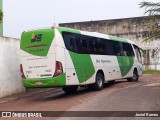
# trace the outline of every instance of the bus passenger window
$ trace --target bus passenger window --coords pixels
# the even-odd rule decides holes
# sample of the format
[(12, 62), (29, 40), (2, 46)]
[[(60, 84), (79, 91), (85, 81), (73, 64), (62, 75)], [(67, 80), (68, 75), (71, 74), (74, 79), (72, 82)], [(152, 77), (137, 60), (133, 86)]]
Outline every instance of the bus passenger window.
[(115, 55), (114, 52), (114, 42), (110, 40), (106, 40), (105, 45), (106, 53), (104, 54), (109, 55)]
[(114, 41), (113, 40), (114, 44), (114, 55), (118, 56), (122, 56), (123, 54), (123, 52), (120, 45), (120, 42)]
[(78, 37), (78, 35), (75, 35), (70, 33), (64, 32), (63, 35), (65, 45), (67, 49), (73, 52), (77, 52), (76, 53), (78, 52), (77, 42), (76, 41)]
[(88, 41), (85, 37), (81, 37), (83, 38), (80, 38), (79, 42), (80, 46), (80, 53), (85, 54), (90, 54), (89, 39)]
[(77, 50), (76, 39), (71, 37), (69, 43), (70, 41), (69, 48), (70, 50), (74, 52), (75, 52), (79, 51)]
[(98, 54), (103, 55), (104, 55), (105, 52), (103, 40), (100, 38), (97, 39), (97, 44)]
[(135, 50), (135, 53), (137, 57), (138, 61), (142, 63), (142, 58), (139, 48), (135, 45), (133, 45)]
[(92, 37), (89, 39), (90, 49), (90, 53), (92, 54), (96, 54), (97, 52), (96, 42), (96, 38)]
[(123, 50), (124, 56), (134, 56), (133, 48), (132, 48), (131, 44), (126, 43), (122, 43), (123, 45)]

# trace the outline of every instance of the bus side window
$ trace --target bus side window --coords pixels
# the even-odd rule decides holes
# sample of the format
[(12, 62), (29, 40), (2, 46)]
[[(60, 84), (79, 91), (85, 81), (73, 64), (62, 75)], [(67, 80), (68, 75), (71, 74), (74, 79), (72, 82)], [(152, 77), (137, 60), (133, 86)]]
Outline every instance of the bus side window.
[(114, 42), (110, 40), (106, 40), (105, 42), (105, 46), (106, 52), (105, 54), (108, 55), (115, 55), (114, 50)]
[(134, 54), (131, 44), (125, 43), (121, 43), (123, 44), (123, 48), (124, 56), (134, 56)]
[(120, 42), (114, 41), (113, 40), (114, 44), (114, 55), (119, 56), (123, 56), (123, 53), (122, 48)]
[(89, 42), (89, 38), (88, 38), (84, 36), (82, 36), (81, 38), (80, 36), (79, 45), (80, 53), (85, 54), (90, 54), (90, 49)]
[(78, 52), (78, 50), (76, 42), (76, 37), (75, 36), (71, 36), (70, 39), (70, 50), (74, 52)]
[(76, 40), (78, 36), (74, 35), (70, 33), (63, 33), (63, 36), (66, 48), (71, 51), (74, 52), (78, 53), (78, 49)]
[(90, 37), (89, 43), (90, 45), (90, 53), (93, 54), (97, 54), (97, 49), (96, 44), (97, 40), (96, 42), (97, 38), (93, 37)]
[(103, 39), (99, 38), (97, 38), (97, 50), (98, 48), (97, 52), (98, 54), (103, 55), (104, 55), (105, 52)]
[(98, 38), (92, 37), (94, 38), (90, 38), (90, 43), (89, 41), (91, 52), (89, 53), (93, 54), (104, 55), (105, 53), (105, 49), (104, 40), (100, 38)]
[(139, 48), (135, 45), (133, 45), (135, 50), (135, 53), (137, 57), (138, 61), (142, 63), (142, 58)]

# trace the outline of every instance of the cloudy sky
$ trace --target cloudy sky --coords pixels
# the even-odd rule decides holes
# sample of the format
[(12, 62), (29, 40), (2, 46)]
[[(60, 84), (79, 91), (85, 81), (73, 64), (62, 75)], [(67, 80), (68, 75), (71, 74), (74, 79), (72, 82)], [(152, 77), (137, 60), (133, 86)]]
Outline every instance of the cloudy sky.
[[(35, 28), (48, 27), (53, 26), (55, 22), (56, 24), (60, 23), (75, 22), (95, 20), (104, 20), (122, 18), (144, 16), (144, 9), (140, 9), (138, 4), (144, 0), (3, 0), (4, 22), (4, 36), (12, 37), (16, 38), (20, 38), (21, 34), (23, 31)], [(158, 0), (145, 0), (147, 1), (156, 2), (160, 0)]]

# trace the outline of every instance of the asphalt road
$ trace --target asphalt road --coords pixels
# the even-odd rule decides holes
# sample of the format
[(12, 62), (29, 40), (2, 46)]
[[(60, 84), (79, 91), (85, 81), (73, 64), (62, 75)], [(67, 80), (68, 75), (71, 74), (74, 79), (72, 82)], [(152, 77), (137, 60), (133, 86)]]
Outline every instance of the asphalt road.
[[(72, 95), (67, 95), (59, 88), (53, 89), (36, 94), (11, 101), (10, 101), (0, 104), (0, 111), (160, 111), (160, 75), (146, 75), (142, 77), (141, 77), (139, 81), (137, 82), (126, 82), (126, 80), (122, 80), (114, 83), (115, 84), (106, 84), (104, 89), (100, 91), (91, 91), (86, 88), (83, 88), (79, 90), (76, 94)], [(118, 120), (135, 120), (133, 119), (140, 120), (158, 120), (160, 119), (160, 115), (159, 113), (159, 117), (92, 117), (82, 117), (84, 118), (78, 117), (67, 117), (37, 118), (38, 120), (45, 119), (52, 120), (56, 119), (61, 120), (73, 120), (77, 119), (77, 120), (81, 119), (86, 120), (90, 119), (95, 120), (99, 119)], [(87, 114), (94, 114), (94, 112), (90, 112)], [(1, 119), (9, 119), (7, 118), (0, 118)], [(127, 116), (127, 113), (123, 113)], [(32, 118), (28, 118), (29, 120)], [(13, 118), (16, 119), (18, 118)], [(35, 117), (34, 120), (36, 119)]]

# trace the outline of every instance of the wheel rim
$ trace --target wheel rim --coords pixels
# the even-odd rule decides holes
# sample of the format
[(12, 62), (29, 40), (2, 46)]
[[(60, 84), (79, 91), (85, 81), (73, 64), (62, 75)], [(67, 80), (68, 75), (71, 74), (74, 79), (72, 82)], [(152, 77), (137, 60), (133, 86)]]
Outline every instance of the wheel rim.
[(99, 87), (101, 87), (103, 82), (102, 83), (102, 78), (100, 77), (97, 78), (97, 83)]

